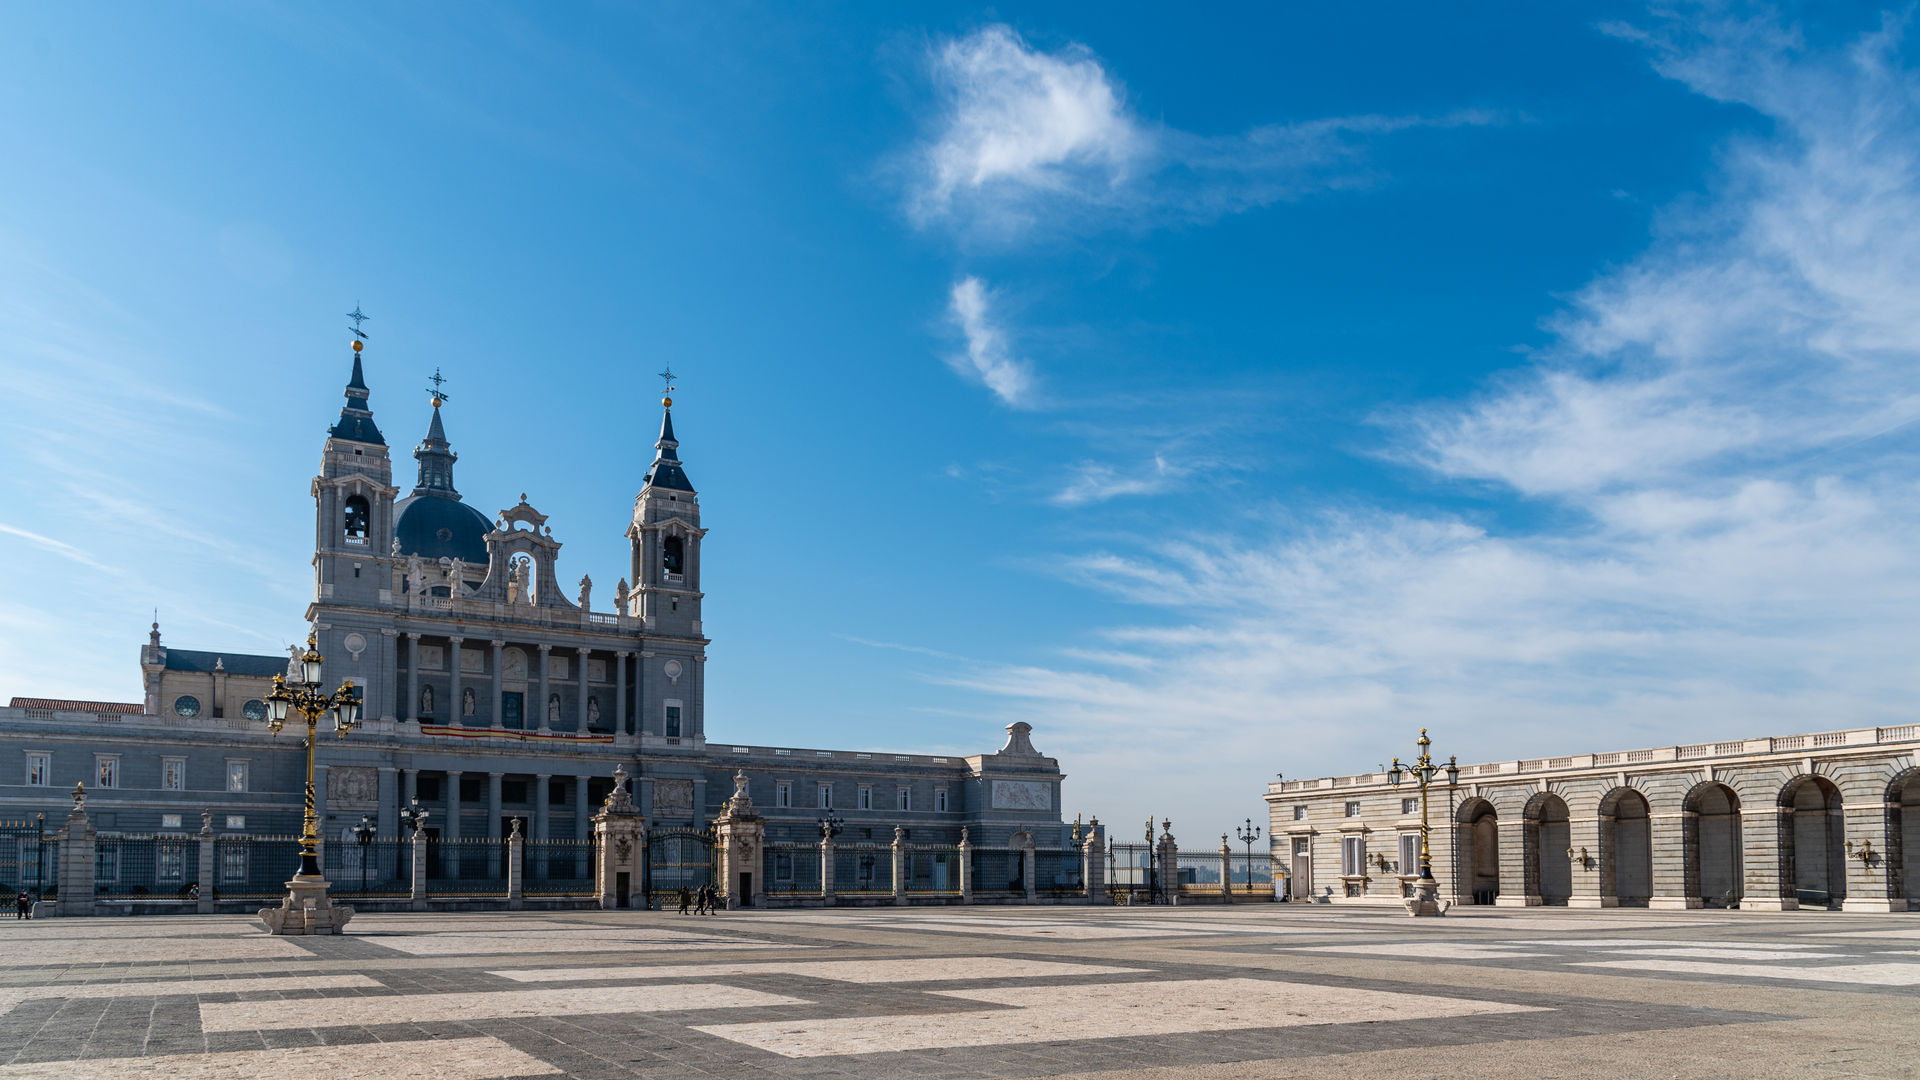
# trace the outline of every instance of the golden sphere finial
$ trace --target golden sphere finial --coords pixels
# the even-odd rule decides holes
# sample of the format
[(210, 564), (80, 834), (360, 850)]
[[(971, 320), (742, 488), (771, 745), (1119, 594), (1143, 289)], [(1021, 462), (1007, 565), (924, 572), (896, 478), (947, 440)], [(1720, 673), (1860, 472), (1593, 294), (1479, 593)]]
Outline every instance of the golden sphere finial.
[(664, 407), (670, 408), (673, 403), (671, 397), (663, 396), (662, 401), (663, 408)]
[(363, 342), (357, 339), (351, 342), (351, 347), (354, 352), (357, 353), (361, 352), (363, 348)]

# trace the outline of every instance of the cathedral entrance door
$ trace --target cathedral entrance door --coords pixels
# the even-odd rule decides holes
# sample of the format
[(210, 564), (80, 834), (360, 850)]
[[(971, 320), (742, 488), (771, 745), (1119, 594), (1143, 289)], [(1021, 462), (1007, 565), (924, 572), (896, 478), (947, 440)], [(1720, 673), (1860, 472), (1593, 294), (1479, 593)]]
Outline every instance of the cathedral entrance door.
[(507, 691), (502, 693), (502, 726), (511, 729), (520, 729), (524, 727), (524, 693)]

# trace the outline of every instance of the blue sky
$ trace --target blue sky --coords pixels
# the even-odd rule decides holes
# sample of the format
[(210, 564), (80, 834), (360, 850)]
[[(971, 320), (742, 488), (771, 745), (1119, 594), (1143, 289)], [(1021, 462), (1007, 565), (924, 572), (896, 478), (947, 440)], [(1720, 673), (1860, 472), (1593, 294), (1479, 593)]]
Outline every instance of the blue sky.
[(1153, 811), (1200, 838), (1252, 814), (1267, 778), (1361, 771), (1407, 749), (1421, 724), (1467, 761), (1912, 721), (1916, 674), (1915, 306), (1920, 99), (1905, 16), (1857, 5), (1790, 8), (1516, 5), (1484, 12), (1232, 9), (690, 4), (640, 7), (328, 6), (18, 7), (0, 21), (0, 360), (13, 401), (0, 432), (0, 546), (12, 570), (0, 613), (0, 693), (137, 699), (137, 650), (155, 606), (171, 645), (269, 652), (297, 637), (310, 583), (310, 479), (348, 367), (342, 311), (365, 305), (375, 416), (402, 455), (426, 428), (425, 377), (445, 370), (461, 491), (489, 514), (526, 492), (563, 542), (563, 578), (620, 576), (624, 526), (657, 430), (657, 370), (681, 372), (677, 431), (706, 515), (711, 734), (748, 742), (981, 752), (1021, 719), (1070, 774), (1063, 808), (1124, 824)]

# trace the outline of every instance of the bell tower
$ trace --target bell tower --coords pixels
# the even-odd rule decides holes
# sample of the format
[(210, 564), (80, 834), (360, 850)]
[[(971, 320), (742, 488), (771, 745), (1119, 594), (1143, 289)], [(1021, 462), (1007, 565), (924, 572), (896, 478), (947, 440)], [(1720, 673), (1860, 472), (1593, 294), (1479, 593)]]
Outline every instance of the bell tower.
[(662, 400), (663, 418), (655, 456), (636, 499), (629, 529), (632, 586), (624, 614), (640, 620), (648, 645), (641, 661), (641, 733), (691, 741), (703, 737), (702, 712), (705, 638), (702, 624), (701, 547), (706, 530), (701, 527), (699, 501), (679, 459), (672, 417), (672, 372), (661, 373), (668, 384)]

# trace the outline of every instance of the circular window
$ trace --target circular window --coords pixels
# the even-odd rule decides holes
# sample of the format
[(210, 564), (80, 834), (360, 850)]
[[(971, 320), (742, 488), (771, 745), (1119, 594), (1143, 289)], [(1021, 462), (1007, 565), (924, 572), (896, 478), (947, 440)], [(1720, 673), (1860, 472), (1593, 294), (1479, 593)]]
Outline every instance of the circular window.
[(250, 721), (261, 721), (267, 718), (267, 709), (263, 701), (256, 699), (249, 699), (243, 706), (243, 716)]
[(200, 710), (200, 703), (196, 697), (189, 695), (184, 695), (176, 699), (173, 706), (175, 712), (179, 717), (188, 718), (196, 716)]
[(443, 542), (447, 542), (451, 540), (453, 535), (451, 530), (443, 527), (437, 531), (436, 535), (439, 540)]

